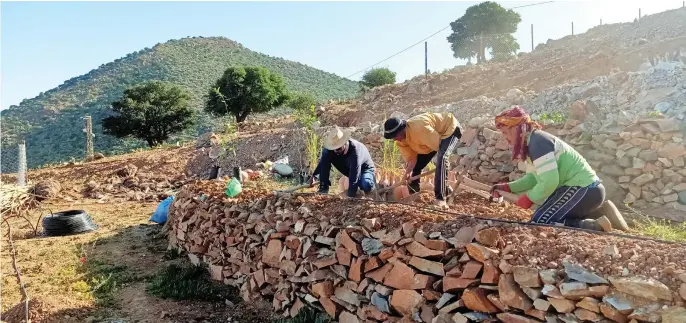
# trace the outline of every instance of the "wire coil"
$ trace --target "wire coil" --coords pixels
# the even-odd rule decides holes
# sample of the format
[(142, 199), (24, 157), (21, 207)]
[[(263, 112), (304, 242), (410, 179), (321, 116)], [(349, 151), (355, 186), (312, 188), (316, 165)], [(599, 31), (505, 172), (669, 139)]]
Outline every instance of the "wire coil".
[(67, 211), (59, 212), (48, 215), (42, 219), (43, 233), (44, 236), (60, 236), (83, 233), (97, 230), (98, 226), (93, 221), (84, 210), (69, 210)]

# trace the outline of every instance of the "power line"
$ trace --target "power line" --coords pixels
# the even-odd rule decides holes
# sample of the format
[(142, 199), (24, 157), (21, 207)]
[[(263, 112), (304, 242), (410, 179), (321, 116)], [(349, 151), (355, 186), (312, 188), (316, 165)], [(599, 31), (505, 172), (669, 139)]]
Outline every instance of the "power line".
[[(435, 32), (429, 36), (423, 39), (418, 41), (415, 43), (396, 53), (378, 62), (356, 72), (346, 77), (346, 78), (350, 78), (373, 67), (386, 61), (404, 52), (425, 41), (429, 39), (450, 27), (449, 25)], [(554, 2), (556, 1), (546, 1), (537, 3), (518, 6), (506, 9), (515, 9), (533, 6), (550, 3)]]
[(432, 37), (441, 32), (451, 26), (449, 25), (440, 30), (425, 38), (400, 51), (368, 67), (358, 71), (345, 78), (349, 78), (362, 72), (368, 69), (386, 61), (408, 50), (426, 40), (427, 40)]

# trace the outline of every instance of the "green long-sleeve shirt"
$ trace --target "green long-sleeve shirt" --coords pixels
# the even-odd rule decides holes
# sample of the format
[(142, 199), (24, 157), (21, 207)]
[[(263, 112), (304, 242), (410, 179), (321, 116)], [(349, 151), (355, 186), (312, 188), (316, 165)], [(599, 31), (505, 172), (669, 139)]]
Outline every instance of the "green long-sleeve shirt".
[(514, 193), (519, 193), (527, 191), (526, 195), (533, 202), (538, 205), (542, 204), (559, 186), (573, 186), (586, 187), (598, 180), (598, 176), (584, 158), (577, 151), (560, 139), (542, 130), (534, 130), (527, 139), (528, 145), (527, 170), (526, 175), (518, 180), (508, 183), (510, 190)]

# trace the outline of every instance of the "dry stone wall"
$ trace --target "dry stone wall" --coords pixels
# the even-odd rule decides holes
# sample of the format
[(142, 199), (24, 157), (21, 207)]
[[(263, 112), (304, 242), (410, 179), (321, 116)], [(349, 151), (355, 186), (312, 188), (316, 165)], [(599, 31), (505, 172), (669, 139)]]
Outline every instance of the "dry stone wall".
[[(676, 211), (662, 214), (665, 218), (676, 221), (686, 221), (686, 147), (683, 134), (678, 130), (679, 123), (673, 119), (652, 118), (641, 120), (617, 133), (605, 134), (591, 134), (582, 130), (583, 125), (580, 121), (572, 119), (562, 124), (547, 124), (544, 129), (568, 143), (584, 156), (598, 174), (606, 188), (608, 197), (617, 204), (628, 204), (640, 208), (665, 206)], [(511, 154), (508, 143), (492, 124), (492, 119), (474, 119), (466, 127), (461, 141), (463, 146), (457, 149), (457, 157), (451, 160), (457, 164), (468, 167), (468, 174), (471, 178), (486, 183), (514, 180), (522, 176), (526, 168), (524, 162), (514, 163), (511, 159)], [(378, 134), (368, 134), (359, 138), (371, 147), (376, 149), (375, 158), (379, 161), (382, 136)]]
[[(431, 224), (421, 212), (406, 210), (398, 206), (382, 206), (383, 213), (374, 213), (374, 208), (350, 206), (351, 202), (331, 197), (278, 196), (247, 190), (237, 198), (229, 199), (222, 194), (223, 182), (196, 182), (184, 187), (171, 207), (167, 227), (170, 246), (185, 250), (194, 264), (207, 263), (212, 278), (237, 287), (245, 301), (264, 299), (271, 301), (275, 311), (287, 317), (295, 316), (305, 305), (320, 308), (339, 322), (480, 322), (499, 321), (509, 323), (532, 322), (686, 322), (686, 272), (686, 253), (683, 246), (608, 238), (583, 246), (597, 236), (554, 228), (528, 229), (520, 227), (492, 226), (469, 218), (443, 219)], [(650, 258), (645, 263), (655, 267), (616, 270), (603, 264), (608, 260), (622, 268), (642, 259), (643, 254), (662, 255), (660, 261)], [(532, 256), (526, 253), (548, 244), (546, 256), (555, 256), (557, 261), (539, 262), (540, 252)], [(593, 269), (599, 268), (614, 275), (602, 275)], [(579, 241), (571, 245), (562, 242), (566, 239)], [(410, 215), (414, 220), (397, 220)], [(596, 243), (610, 243), (599, 249)], [(573, 250), (581, 245), (583, 254)], [(571, 248), (560, 254), (560, 248)]]
[[(520, 177), (525, 169), (523, 164), (513, 165), (507, 143), (494, 128), (493, 116), (513, 105), (521, 105), (543, 124), (545, 130), (559, 137), (572, 146), (586, 158), (599, 175), (608, 191), (608, 196), (617, 204), (630, 204), (639, 208), (666, 207), (677, 211), (663, 213), (669, 220), (686, 221), (686, 170), (684, 166), (686, 157), (686, 65), (680, 62), (667, 61), (645, 67), (639, 72), (617, 72), (585, 82), (560, 86), (537, 93), (513, 89), (501, 98), (480, 97), (425, 109), (416, 109), (411, 115), (395, 114), (406, 117), (424, 112), (452, 112), (465, 128), (462, 147), (458, 149), (458, 156), (471, 156), (461, 162), (470, 166), (469, 174), (478, 180), (491, 183)], [(357, 136), (375, 151), (375, 160), (379, 160), (382, 143), (381, 128), (379, 124), (368, 123), (361, 126)]]

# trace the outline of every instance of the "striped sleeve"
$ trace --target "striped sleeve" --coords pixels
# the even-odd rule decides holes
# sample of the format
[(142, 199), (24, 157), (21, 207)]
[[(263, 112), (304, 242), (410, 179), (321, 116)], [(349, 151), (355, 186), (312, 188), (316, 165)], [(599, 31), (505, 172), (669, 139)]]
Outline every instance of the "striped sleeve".
[(533, 162), (534, 171), (538, 180), (536, 184), (527, 194), (530, 200), (539, 205), (543, 203), (558, 187), (560, 183), (557, 158), (555, 152), (555, 146), (554, 137), (550, 136), (543, 132), (539, 131), (534, 131), (531, 135), (528, 142), (529, 156)]

